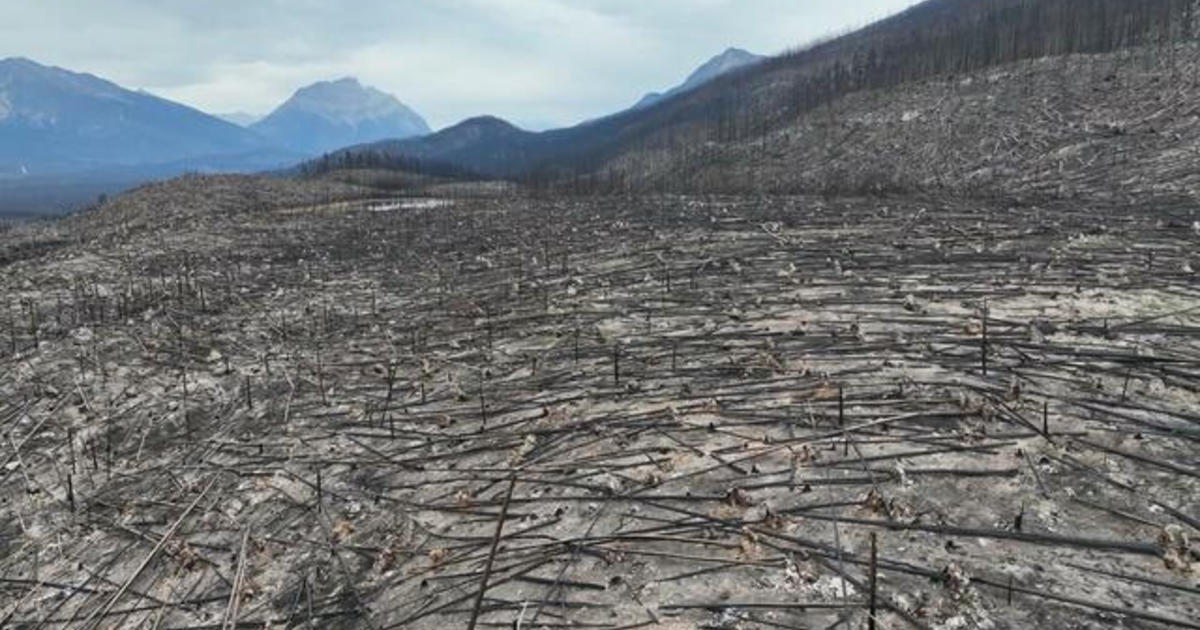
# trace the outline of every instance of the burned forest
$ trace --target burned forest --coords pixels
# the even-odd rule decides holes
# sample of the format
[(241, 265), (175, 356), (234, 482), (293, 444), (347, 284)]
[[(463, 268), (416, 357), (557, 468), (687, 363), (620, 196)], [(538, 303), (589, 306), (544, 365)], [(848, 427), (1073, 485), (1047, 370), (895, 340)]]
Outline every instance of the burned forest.
[[(15, 627), (824, 627), (876, 618), (880, 627), (1100, 627), (1196, 627), (1195, 533), (1198, 330), (1196, 220), (1191, 207), (1011, 206), (933, 199), (653, 197), (598, 199), (447, 198), (384, 202), (351, 188), (280, 191), (264, 180), (195, 178), (144, 189), (94, 213), (8, 232), (4, 360), (3, 577), (5, 624)], [(192, 195), (211, 200), (164, 216), (159, 208)]]
[(528, 133), (498, 118), (479, 118), (424, 136), (352, 147), (257, 175), (191, 174), (141, 186), (55, 220), (0, 222), (0, 628), (25, 630), (436, 629), (1063, 629), (1200, 630), (1200, 112), (1200, 4), (1189, 1), (931, 0), (863, 29), (742, 68), (648, 106), (565, 129)]

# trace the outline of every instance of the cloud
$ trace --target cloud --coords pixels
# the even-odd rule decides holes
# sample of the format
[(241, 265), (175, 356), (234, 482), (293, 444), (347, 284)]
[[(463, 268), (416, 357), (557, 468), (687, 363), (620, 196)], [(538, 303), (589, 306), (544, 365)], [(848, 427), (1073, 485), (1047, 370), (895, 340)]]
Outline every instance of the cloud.
[(531, 128), (567, 125), (629, 106), (647, 91), (664, 89), (678, 83), (699, 64), (732, 45), (771, 55), (828, 33), (863, 24), (912, 4), (912, 0), (513, 0), (358, 0), (352, 3), (318, 0), (0, 0), (0, 57), (20, 56), (102, 76), (132, 88), (139, 88), (210, 111), (269, 112), (299, 87), (320, 80), (352, 75), (394, 94), (424, 114), (436, 128), (473, 115), (495, 114)]

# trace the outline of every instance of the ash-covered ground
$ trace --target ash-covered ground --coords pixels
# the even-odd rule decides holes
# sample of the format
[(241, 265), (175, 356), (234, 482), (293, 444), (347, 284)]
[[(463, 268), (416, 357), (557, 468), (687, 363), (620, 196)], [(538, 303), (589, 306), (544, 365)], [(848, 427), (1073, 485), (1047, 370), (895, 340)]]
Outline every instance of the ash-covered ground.
[(14, 226), (0, 235), (0, 628), (864, 628), (874, 606), (878, 628), (1200, 628), (1200, 283), (1200, 218), (1187, 203), (1121, 208), (1075, 204), (1018, 207), (947, 199), (697, 198), (536, 199), (353, 200), (362, 189), (236, 178), (190, 179), (148, 188), (68, 221)]

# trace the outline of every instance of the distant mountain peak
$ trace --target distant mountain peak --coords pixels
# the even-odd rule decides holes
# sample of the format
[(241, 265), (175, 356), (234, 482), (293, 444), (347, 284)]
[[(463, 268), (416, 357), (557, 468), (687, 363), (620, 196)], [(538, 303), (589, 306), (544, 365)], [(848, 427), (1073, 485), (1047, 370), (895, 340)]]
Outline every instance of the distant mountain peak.
[(253, 124), (251, 128), (285, 146), (311, 154), (315, 154), (354, 145), (388, 139), (400, 139), (429, 134), (430, 129), (422, 117), (393, 96), (372, 87), (365, 86), (352, 76), (319, 82), (298, 89), (286, 102), (265, 118)]
[(377, 90), (363, 86), (356, 77), (344, 77), (339, 79), (317, 82), (307, 86), (299, 88), (294, 94), (293, 98), (326, 98), (344, 96), (360, 96), (365, 93), (382, 93)]
[(690, 74), (683, 83), (663, 93), (653, 92), (646, 95), (634, 105), (632, 109), (642, 109), (670, 97), (696, 88), (718, 77), (728, 73), (763, 61), (766, 57), (760, 56), (740, 48), (731, 47), (716, 56), (710, 59)]
[(352, 124), (367, 118), (386, 116), (407, 107), (394, 97), (376, 89), (364, 86), (352, 76), (335, 80), (320, 82), (298, 89), (294, 95), (277, 110), (298, 109), (321, 115), (331, 120), (347, 122)]

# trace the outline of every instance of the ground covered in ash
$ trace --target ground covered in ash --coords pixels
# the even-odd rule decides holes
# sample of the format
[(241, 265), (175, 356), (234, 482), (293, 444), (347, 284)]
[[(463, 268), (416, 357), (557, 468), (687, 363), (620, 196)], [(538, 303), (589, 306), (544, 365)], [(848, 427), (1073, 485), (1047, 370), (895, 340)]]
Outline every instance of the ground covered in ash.
[(7, 628), (863, 628), (874, 608), (879, 628), (1200, 628), (1200, 285), (1200, 228), (1192, 207), (1011, 206), (952, 200), (757, 198), (346, 200), (362, 190), (251, 179), (192, 179), (147, 189), (70, 220), (13, 227), (0, 235), (0, 626)]

